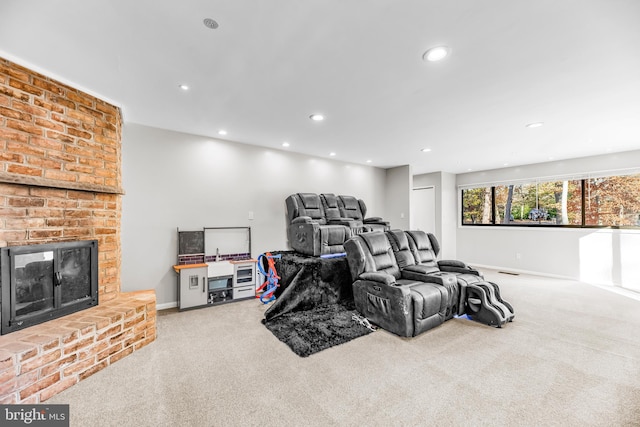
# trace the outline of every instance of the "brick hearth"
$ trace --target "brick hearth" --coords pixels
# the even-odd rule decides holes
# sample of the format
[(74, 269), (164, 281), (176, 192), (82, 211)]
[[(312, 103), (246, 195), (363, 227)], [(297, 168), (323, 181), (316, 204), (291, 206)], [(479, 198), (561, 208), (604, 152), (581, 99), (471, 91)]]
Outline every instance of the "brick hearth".
[(154, 340), (156, 335), (155, 291), (121, 293), (121, 262), (120, 222), (123, 190), (121, 184), (121, 133), (122, 121), (120, 109), (100, 99), (0, 57), (0, 247), (80, 240), (98, 240), (98, 285), (99, 305), (70, 315), (8, 334), (0, 337), (0, 403), (39, 403), (135, 351)]
[(95, 307), (0, 337), (0, 404), (28, 403), (33, 404), (41, 402), (97, 372), (155, 340), (156, 328), (156, 300), (154, 291), (121, 293), (114, 299)]

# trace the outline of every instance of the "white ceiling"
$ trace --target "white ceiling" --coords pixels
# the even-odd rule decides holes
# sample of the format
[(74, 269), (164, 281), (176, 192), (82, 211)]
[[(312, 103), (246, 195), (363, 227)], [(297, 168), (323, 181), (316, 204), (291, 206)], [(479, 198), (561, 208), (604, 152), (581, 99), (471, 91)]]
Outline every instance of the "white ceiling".
[[(122, 106), (125, 121), (278, 149), (285, 140), (291, 144), (287, 150), (324, 157), (336, 151), (334, 159), (383, 167), (411, 164), (414, 173), (441, 171), (455, 173), (640, 149), (640, 1), (636, 0), (303, 0), (0, 0), (0, 55)], [(451, 47), (451, 56), (438, 63), (426, 63), (421, 57), (428, 48), (439, 45)], [(203, 25), (204, 18), (216, 19), (220, 26), (213, 31)], [(327, 120), (319, 123), (309, 120), (311, 113), (323, 113)], [(527, 129), (525, 123), (544, 121), (541, 128)], [(190, 91), (179, 90), (178, 84), (190, 85)], [(217, 135), (219, 128), (229, 131), (223, 138)]]

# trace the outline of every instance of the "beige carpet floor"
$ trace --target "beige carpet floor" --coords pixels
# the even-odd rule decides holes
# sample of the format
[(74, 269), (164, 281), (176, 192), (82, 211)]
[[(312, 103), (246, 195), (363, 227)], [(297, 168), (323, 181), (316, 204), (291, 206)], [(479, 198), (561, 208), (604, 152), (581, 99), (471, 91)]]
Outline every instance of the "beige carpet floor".
[(296, 356), (260, 323), (265, 307), (257, 299), (183, 312), (169, 311), (159, 314), (157, 341), (48, 400), (47, 403), (70, 403), (71, 426), (524, 426), (640, 426), (640, 300), (582, 283), (527, 275), (513, 276), (485, 269), (486, 278), (500, 285), (503, 298), (514, 306), (516, 320), (500, 330), (462, 319), (454, 319), (417, 337), (405, 340), (381, 330), (306, 358)]

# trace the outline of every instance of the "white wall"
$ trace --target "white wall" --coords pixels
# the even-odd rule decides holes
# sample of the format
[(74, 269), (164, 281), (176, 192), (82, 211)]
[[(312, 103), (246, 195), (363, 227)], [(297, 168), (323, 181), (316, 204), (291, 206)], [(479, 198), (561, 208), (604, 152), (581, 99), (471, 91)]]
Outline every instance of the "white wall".
[[(490, 227), (458, 226), (457, 237), (457, 258), (472, 264), (496, 267), (516, 271), (534, 272), (576, 279), (598, 284), (615, 285), (640, 291), (640, 264), (638, 256), (640, 252), (640, 230), (590, 229), (564, 229), (521, 227)], [(640, 150), (629, 152), (612, 154), (464, 174), (457, 175), (457, 186), (463, 185), (574, 174), (595, 173), (636, 168), (640, 167)], [(459, 207), (456, 218), (460, 225)]]
[[(386, 169), (386, 176), (385, 209), (383, 217), (385, 220), (389, 221), (392, 229), (397, 229), (408, 230), (410, 222), (410, 203), (412, 187), (412, 176), (410, 166), (406, 165), (388, 169)], [(368, 212), (367, 216), (377, 216), (369, 213)]]
[(457, 252), (457, 243), (456, 239), (457, 231), (457, 198), (456, 177), (454, 174), (442, 172), (441, 185), (442, 190), (441, 194), (442, 214), (442, 244), (441, 259), (455, 259)]
[[(364, 200), (368, 208), (368, 216), (385, 216), (385, 203), (386, 173), (383, 169), (300, 155), (283, 151), (222, 141), (211, 138), (169, 131), (133, 124), (125, 124), (123, 131), (122, 154), (124, 196), (122, 214), (122, 291), (155, 289), (159, 305), (165, 306), (176, 301), (176, 274), (172, 268), (177, 259), (177, 230), (198, 230), (204, 227), (250, 226), (252, 231), (252, 255), (256, 257), (266, 251), (287, 250), (285, 197), (296, 192), (328, 192), (353, 195)], [(247, 219), (250, 211), (254, 212), (254, 220)]]
[[(484, 227), (459, 226), (458, 185), (632, 168), (640, 166), (640, 151), (457, 175), (438, 172), (412, 177), (410, 166), (404, 166), (387, 170), (302, 155), (132, 124), (125, 124), (123, 131), (123, 183), (126, 193), (123, 199), (122, 234), (122, 291), (155, 288), (158, 304), (166, 306), (176, 301), (176, 276), (172, 268), (177, 259), (177, 229), (190, 230), (221, 226), (252, 226), (252, 253), (254, 257), (266, 251), (289, 249), (286, 239), (285, 197), (296, 192), (351, 194), (366, 201), (369, 216), (381, 216), (391, 222), (392, 228), (409, 229), (411, 188), (432, 185), (436, 187), (437, 206), (436, 233), (442, 245), (442, 258), (458, 258), (473, 264), (574, 278), (600, 283), (612, 283), (640, 290), (640, 268), (636, 258), (640, 250), (640, 232), (635, 230), (608, 230)], [(254, 212), (254, 220), (247, 219), (249, 211)]]

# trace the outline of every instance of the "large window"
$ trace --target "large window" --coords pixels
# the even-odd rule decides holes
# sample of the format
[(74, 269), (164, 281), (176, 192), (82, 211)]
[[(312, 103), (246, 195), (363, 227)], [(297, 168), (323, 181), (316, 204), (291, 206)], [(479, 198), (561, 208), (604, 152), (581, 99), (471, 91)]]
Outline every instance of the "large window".
[(593, 178), (543, 181), (499, 185), (462, 189), (462, 225), (494, 225), (527, 226), (531, 225), (558, 226), (582, 226), (619, 227), (640, 226), (640, 174)]
[(585, 180), (585, 225), (594, 226), (640, 226), (640, 174), (635, 175), (603, 177)]
[(463, 224), (493, 224), (492, 209), (492, 187), (483, 187), (479, 188), (474, 188), (462, 191), (463, 217)]

